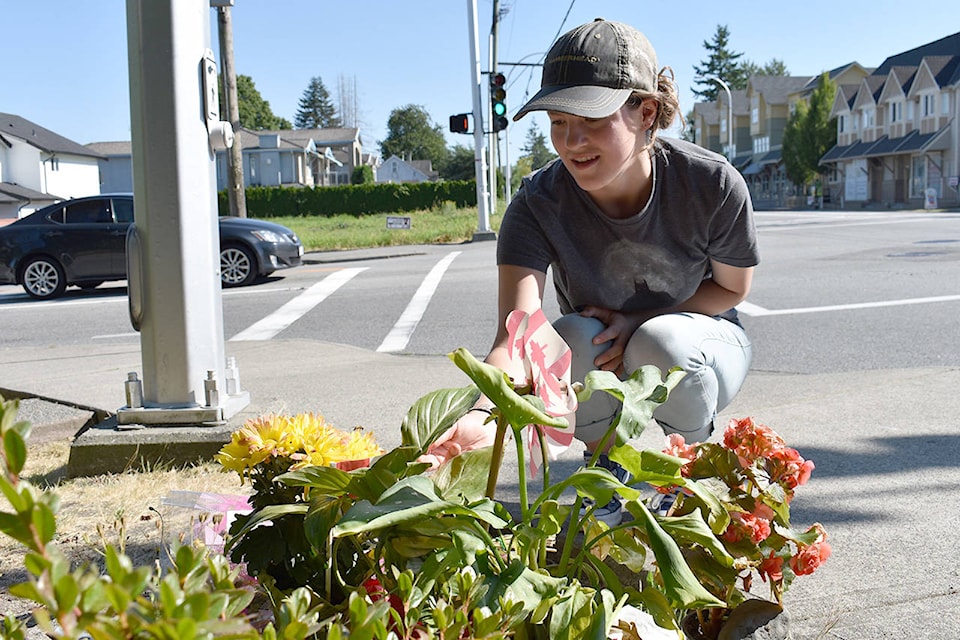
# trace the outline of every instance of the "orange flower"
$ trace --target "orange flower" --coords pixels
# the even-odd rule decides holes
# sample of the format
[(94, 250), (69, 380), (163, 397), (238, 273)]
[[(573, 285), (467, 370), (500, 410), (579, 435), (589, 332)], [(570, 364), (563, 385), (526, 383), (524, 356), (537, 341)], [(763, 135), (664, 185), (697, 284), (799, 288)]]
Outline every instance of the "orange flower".
[(797, 554), (790, 559), (790, 567), (796, 575), (808, 575), (813, 573), (822, 564), (828, 559), (832, 552), (830, 545), (826, 541), (826, 533), (821, 524), (817, 523), (810, 529), (815, 529), (819, 534), (818, 538), (812, 545), (800, 546)]
[(764, 558), (759, 566), (758, 571), (762, 579), (766, 582), (768, 577), (771, 582), (777, 583), (783, 581), (783, 558), (776, 555), (774, 551), (771, 551), (768, 557)]

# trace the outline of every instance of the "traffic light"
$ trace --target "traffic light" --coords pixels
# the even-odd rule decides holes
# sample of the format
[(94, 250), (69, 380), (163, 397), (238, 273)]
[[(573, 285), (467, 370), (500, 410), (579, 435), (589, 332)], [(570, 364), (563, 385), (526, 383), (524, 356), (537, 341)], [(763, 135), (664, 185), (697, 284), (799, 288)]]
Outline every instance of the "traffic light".
[(452, 133), (469, 133), (469, 114), (461, 114), (451, 115), (449, 119), (449, 128)]
[(506, 101), (506, 77), (501, 73), (497, 73), (490, 76), (490, 95), (492, 114), (492, 127), (494, 132), (500, 131), (506, 128), (508, 124)]

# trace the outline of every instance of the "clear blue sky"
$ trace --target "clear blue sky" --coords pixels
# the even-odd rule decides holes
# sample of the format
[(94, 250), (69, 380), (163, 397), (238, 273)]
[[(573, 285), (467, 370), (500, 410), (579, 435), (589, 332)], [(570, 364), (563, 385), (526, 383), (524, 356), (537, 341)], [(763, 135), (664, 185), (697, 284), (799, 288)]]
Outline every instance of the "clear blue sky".
[[(275, 113), (293, 122), (298, 103), (311, 78), (318, 75), (333, 94), (341, 77), (356, 83), (364, 149), (377, 152), (391, 110), (410, 104), (422, 105), (446, 132), (449, 115), (471, 110), (467, 0), (352, 0), (336, 2), (317, 0), (237, 0), (232, 11), (236, 72), (250, 76)], [(680, 87), (683, 114), (693, 106), (693, 66), (708, 57), (702, 43), (711, 39), (719, 23), (729, 26), (732, 49), (760, 65), (775, 57), (784, 61), (791, 75), (811, 76), (852, 61), (875, 68), (887, 57), (954, 33), (960, 28), (957, 0), (925, 0), (914, 5), (886, 0), (767, 2), (688, 0), (676, 3), (633, 0), (501, 0), (500, 50), (501, 70), (508, 74), (508, 106), (513, 113), (539, 86), (539, 69), (503, 66), (507, 62), (537, 62), (558, 33), (599, 16), (629, 23), (645, 32), (658, 52), (659, 64), (672, 66)], [(0, 38), (0, 57), (5, 63), (0, 79), (0, 112), (14, 113), (80, 143), (130, 139), (125, 0), (0, 0), (3, 34)], [(486, 71), (493, 0), (477, 0), (482, 67)], [(534, 114), (509, 127), (509, 140), (514, 153), (523, 144), (532, 121), (546, 134), (546, 116)], [(472, 137), (447, 133), (448, 143), (472, 144)], [(217, 53), (215, 14), (211, 10), (212, 48)]]

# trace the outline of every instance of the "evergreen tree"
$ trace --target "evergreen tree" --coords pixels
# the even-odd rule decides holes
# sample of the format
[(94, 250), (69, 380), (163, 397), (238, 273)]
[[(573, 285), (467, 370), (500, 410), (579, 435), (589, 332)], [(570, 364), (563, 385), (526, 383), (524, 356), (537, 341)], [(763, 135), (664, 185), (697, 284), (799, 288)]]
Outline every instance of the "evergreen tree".
[(239, 114), (239, 123), (241, 127), (253, 130), (279, 130), (292, 128), (290, 122), (275, 115), (270, 108), (269, 102), (263, 99), (250, 76), (237, 75), (237, 103)]
[(785, 64), (782, 60), (774, 58), (769, 61), (765, 64), (761, 66), (751, 61), (744, 62), (741, 66), (744, 74), (748, 79), (753, 76), (790, 76)]
[(386, 139), (379, 142), (381, 154), (385, 159), (395, 155), (405, 160), (431, 160), (434, 169), (439, 171), (445, 165), (450, 153), (446, 145), (443, 129), (437, 124), (431, 124), (429, 115), (423, 106), (413, 104), (392, 110), (387, 123), (388, 132)]
[(523, 156), (530, 157), (530, 170), (535, 170), (544, 166), (558, 156), (548, 147), (545, 135), (541, 133), (535, 121), (534, 120), (528, 130), (525, 144), (521, 149)]
[(738, 89), (745, 89), (749, 78), (739, 61), (744, 53), (731, 51), (729, 43), (729, 29), (724, 25), (718, 25), (712, 41), (704, 41), (703, 45), (709, 54), (708, 58), (699, 65), (694, 65), (694, 81), (697, 86), (702, 88), (692, 90), (693, 94), (703, 101), (710, 102), (716, 101), (718, 93), (721, 89), (712, 79), (719, 78), (728, 84), (731, 90)]
[(299, 107), (295, 117), (294, 124), (297, 129), (304, 129), (339, 128), (342, 122), (338, 116), (330, 95), (320, 76), (311, 79), (299, 102)]
[(825, 71), (820, 77), (816, 88), (811, 94), (808, 102), (798, 102), (785, 128), (782, 146), (784, 163), (788, 178), (796, 184), (805, 185), (813, 182), (822, 170), (819, 162), (821, 157), (836, 144), (836, 120), (830, 117), (834, 99), (836, 94), (836, 86)]

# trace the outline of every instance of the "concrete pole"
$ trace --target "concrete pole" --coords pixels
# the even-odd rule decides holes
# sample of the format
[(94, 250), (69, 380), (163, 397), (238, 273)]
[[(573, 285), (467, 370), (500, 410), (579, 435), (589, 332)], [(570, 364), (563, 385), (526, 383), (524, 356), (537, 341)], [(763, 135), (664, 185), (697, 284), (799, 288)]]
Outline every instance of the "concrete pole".
[(215, 165), (215, 150), (232, 144), (230, 123), (220, 122), (216, 64), (210, 46), (210, 14), (208, 0), (127, 0), (127, 23), (135, 213), (135, 219), (128, 236), (128, 283), (131, 320), (140, 333), (143, 370), (141, 406), (128, 406), (117, 411), (118, 424), (192, 425), (221, 423), (250, 402), (247, 392), (227, 393), (220, 278)]
[[(238, 133), (240, 127), (236, 75), (234, 63), (231, 6), (234, 0), (212, 0), (211, 4), (217, 6), (218, 22), (218, 31), (222, 69), (223, 92), (226, 105), (225, 113), (234, 131)], [(242, 156), (242, 147), (239, 136), (228, 150), (227, 157), (227, 191), (230, 216), (247, 217)]]

